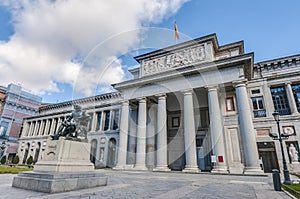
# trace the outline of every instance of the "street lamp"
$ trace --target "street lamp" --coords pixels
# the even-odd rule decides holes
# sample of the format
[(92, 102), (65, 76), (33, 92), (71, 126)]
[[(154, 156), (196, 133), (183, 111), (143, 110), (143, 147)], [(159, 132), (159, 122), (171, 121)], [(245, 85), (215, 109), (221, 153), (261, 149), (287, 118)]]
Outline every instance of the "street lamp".
[(284, 184), (291, 184), (291, 182), (287, 165), (283, 148), (282, 140), (287, 139), (288, 139), (289, 135), (283, 134), (281, 134), (280, 127), (279, 121), (280, 123), (279, 113), (276, 111), (272, 114), (277, 124), (278, 131), (278, 135), (272, 133), (268, 134), (271, 136), (273, 140), (279, 140), (281, 148), (282, 158), (283, 166), (284, 180)]

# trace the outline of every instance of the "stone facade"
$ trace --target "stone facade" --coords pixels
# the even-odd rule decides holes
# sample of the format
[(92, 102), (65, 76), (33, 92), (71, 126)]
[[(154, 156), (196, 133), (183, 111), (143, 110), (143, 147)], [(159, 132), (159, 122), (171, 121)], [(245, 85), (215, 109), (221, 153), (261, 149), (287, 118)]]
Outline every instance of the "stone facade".
[(72, 112), (73, 108), (73, 104), (78, 104), (91, 116), (91, 120), (89, 127), (88, 139), (91, 144), (91, 161), (98, 167), (113, 167), (116, 163), (116, 150), (119, 132), (119, 125), (120, 93), (110, 93), (102, 95), (56, 104), (40, 107), (38, 116), (30, 117), (25, 119), (23, 125), (23, 130), (19, 139), (20, 146), (18, 152), (21, 162), (25, 163), (28, 158), (32, 156), (35, 162), (36, 162), (44, 157), (47, 144), (47, 140), (49, 136), (55, 134), (58, 128), (66, 115)]
[(193, 172), (208, 171), (220, 173), (245, 174), (259, 174), (281, 167), (281, 154), (279, 142), (272, 140), (269, 136), (270, 132), (277, 133), (276, 123), (273, 118), (272, 114), (275, 110), (281, 113), (281, 132), (287, 132), (291, 135), (289, 139), (284, 141), (286, 158), (289, 145), (293, 144), (299, 152), (300, 117), (299, 113), (300, 105), (300, 55), (288, 57), (257, 63), (253, 59), (254, 53), (244, 53), (244, 42), (237, 42), (219, 47), (216, 34), (210, 35), (135, 57), (141, 66), (130, 70), (133, 75), (133, 79), (112, 85), (118, 92), (48, 106), (41, 108), (39, 116), (28, 118), (24, 121), (24, 126), (20, 140), (19, 154), (25, 160), (28, 155), (36, 156), (35, 160), (42, 158), (47, 138), (54, 133), (66, 114), (72, 110), (72, 104), (80, 104), (92, 117), (88, 139), (91, 145), (91, 153), (90, 158), (96, 167), (113, 167), (117, 169), (149, 170), (162, 171), (179, 170), (185, 172)]

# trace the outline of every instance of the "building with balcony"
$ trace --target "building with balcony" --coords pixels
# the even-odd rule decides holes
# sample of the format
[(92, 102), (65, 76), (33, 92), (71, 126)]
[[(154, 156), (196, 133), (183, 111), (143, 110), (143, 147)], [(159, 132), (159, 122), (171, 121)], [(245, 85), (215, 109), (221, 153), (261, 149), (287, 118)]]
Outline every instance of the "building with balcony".
[(299, 152), (300, 116), (299, 112), (300, 62), (300, 55), (291, 56), (262, 62), (254, 63), (254, 53), (245, 53), (243, 41), (220, 46), (215, 34), (213, 34), (134, 57), (141, 66), (129, 70), (134, 78), (112, 85), (118, 91), (68, 102), (46, 106), (39, 109), (39, 115), (25, 119), (18, 152), (23, 162), (31, 155), (37, 161), (42, 158), (48, 136), (54, 134), (66, 115), (72, 111), (72, 104), (80, 104), (92, 118), (89, 127), (88, 140), (91, 144), (91, 151), (90, 158), (96, 167), (111, 167), (122, 170), (138, 170), (198, 172), (205, 171), (220, 173), (243, 174), (259, 174), (263, 172), (269, 172), (274, 168), (278, 168), (282, 160), (279, 143), (275, 143), (269, 136), (269, 132), (277, 132), (277, 127), (272, 115), (275, 110), (280, 112), (281, 116), (282, 132), (290, 133), (290, 138), (284, 142), (286, 157), (290, 144), (294, 144)]

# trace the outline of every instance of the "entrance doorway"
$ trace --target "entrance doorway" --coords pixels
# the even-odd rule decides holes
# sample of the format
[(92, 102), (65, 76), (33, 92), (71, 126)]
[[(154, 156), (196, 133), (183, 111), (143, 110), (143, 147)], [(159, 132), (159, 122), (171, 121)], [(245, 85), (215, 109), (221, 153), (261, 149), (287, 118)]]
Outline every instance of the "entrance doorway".
[(261, 165), (265, 173), (271, 173), (272, 171), (272, 169), (279, 169), (278, 161), (276, 153), (275, 146), (274, 142), (259, 142), (258, 144), (257, 142), (258, 148), (259, 156), (261, 160)]

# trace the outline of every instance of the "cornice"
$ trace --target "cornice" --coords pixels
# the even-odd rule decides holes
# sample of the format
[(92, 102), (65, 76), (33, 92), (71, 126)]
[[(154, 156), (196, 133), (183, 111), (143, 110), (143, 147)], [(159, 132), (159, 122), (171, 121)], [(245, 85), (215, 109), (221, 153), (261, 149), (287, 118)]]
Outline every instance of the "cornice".
[(252, 53), (247, 53), (249, 54), (245, 54), (218, 60), (212, 62), (208, 62), (202, 63), (198, 65), (194, 65), (194, 64), (186, 66), (182, 68), (179, 68), (175, 70), (170, 70), (156, 74), (149, 75), (139, 78), (130, 80), (115, 84), (112, 85), (115, 89), (120, 90), (131, 87), (133, 87), (150, 84), (154, 82), (162, 81), (163, 80), (170, 79), (178, 77), (185, 75), (207, 71), (215, 69), (219, 69), (229, 67), (233, 65), (242, 64), (250, 64), (246, 70), (251, 70), (247, 72), (251, 74), (252, 74), (251, 69), (252, 69), (251, 65), (253, 64), (253, 58), (254, 54)]

